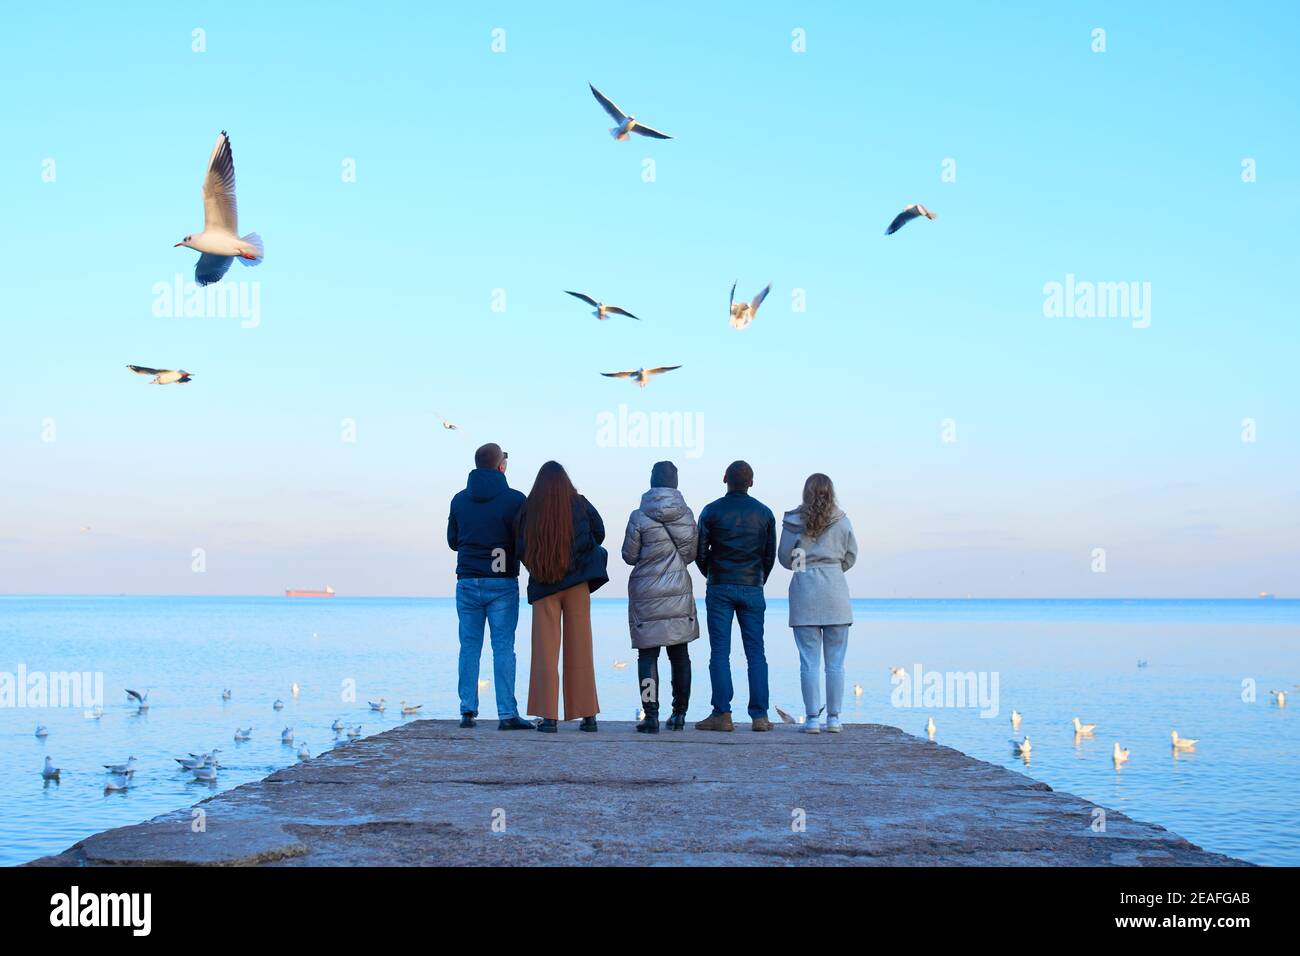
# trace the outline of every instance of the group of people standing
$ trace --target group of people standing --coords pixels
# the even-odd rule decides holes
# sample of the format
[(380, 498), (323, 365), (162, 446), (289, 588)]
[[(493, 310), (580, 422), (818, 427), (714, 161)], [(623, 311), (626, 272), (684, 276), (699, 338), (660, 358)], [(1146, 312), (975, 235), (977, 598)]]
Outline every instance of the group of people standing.
[[(627, 523), (621, 555), (632, 568), (627, 587), (630, 640), (637, 653), (643, 717), (636, 731), (656, 734), (660, 728), (659, 657), (665, 647), (671, 674), (671, 708), (664, 722), (669, 730), (683, 730), (692, 687), (688, 644), (701, 635), (689, 566), (694, 562), (706, 579), (705, 608), (710, 647), (711, 714), (695, 726), (704, 731), (733, 731), (731, 662), (732, 620), (738, 621), (747, 664), (749, 717), (753, 731), (771, 731), (764, 633), (764, 586), (776, 562), (793, 571), (789, 593), (789, 622), (798, 648), (807, 733), (822, 731), (839, 732), (844, 682), (843, 667), (852, 615), (845, 573), (856, 561), (857, 546), (849, 520), (837, 504), (829, 477), (816, 473), (805, 481), (802, 504), (784, 514), (778, 543), (774, 513), (750, 494), (754, 474), (747, 462), (734, 461), (725, 472), (726, 494), (705, 507), (697, 520), (678, 489), (678, 473), (671, 461), (654, 464), (648, 489)], [(447, 531), (448, 544), (458, 554), (456, 599), (460, 645), (458, 681), (462, 727), (475, 727), (478, 714), (478, 678), (486, 624), (490, 634), (499, 729), (557, 732), (561, 683), (565, 720), (579, 720), (581, 731), (595, 732), (600, 709), (596, 690), (589, 595), (608, 582), (604, 523), (598, 511), (576, 490), (563, 467), (553, 460), (543, 464), (527, 496), (509, 487), (505, 475), (509, 456), (495, 443), (478, 448), (466, 488), (452, 498)], [(520, 716), (514, 692), (516, 661), (514, 645), (519, 605), (519, 564), (528, 570), (527, 598), (532, 610), (532, 663), (526, 712), (541, 718), (535, 723)], [(825, 701), (820, 695), (824, 660)]]

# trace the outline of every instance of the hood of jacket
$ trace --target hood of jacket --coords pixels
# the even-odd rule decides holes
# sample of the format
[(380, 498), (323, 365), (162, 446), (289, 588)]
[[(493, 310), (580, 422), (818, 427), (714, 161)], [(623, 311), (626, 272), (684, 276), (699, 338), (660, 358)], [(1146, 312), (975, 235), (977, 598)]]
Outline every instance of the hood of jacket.
[(479, 502), (489, 501), (506, 491), (509, 487), (504, 474), (496, 469), (477, 468), (469, 473), (466, 487), (472, 500)]
[[(803, 533), (804, 523), (800, 508), (796, 508), (783, 513), (783, 529), (793, 534)], [(837, 506), (832, 514), (828, 529), (845, 516), (844, 512)]]
[(663, 487), (656, 487), (650, 489), (643, 494), (640, 505), (642, 512), (654, 521), (665, 524), (680, 520), (689, 510), (679, 489)]

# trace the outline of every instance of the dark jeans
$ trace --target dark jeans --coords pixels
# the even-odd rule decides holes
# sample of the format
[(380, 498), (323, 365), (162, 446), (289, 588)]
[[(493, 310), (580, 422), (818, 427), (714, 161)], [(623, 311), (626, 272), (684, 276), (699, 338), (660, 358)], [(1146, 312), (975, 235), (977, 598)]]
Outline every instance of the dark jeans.
[(733, 614), (739, 622), (742, 642), (746, 658), (749, 690), (748, 712), (751, 718), (766, 717), (769, 705), (768, 688), (768, 670), (764, 650), (764, 618), (766, 606), (762, 588), (754, 585), (709, 584), (706, 589), (706, 613), (711, 652), (709, 666), (712, 689), (712, 711), (714, 715), (732, 712), (731, 704), (734, 693), (730, 665), (731, 635)]
[[(661, 648), (657, 646), (638, 650), (638, 675), (643, 709), (648, 718), (657, 718), (659, 713), (659, 673), (658, 664)], [(672, 711), (683, 714), (688, 710), (691, 682), (691, 667), (687, 643), (667, 646), (667, 654), (671, 669)]]

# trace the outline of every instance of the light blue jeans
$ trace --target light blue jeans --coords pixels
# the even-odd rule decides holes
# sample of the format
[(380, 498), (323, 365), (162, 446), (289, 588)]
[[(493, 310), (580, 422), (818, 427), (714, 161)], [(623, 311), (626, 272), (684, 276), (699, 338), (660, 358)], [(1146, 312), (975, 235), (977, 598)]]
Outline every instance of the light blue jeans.
[(820, 686), (821, 659), (824, 647), (826, 695), (826, 716), (839, 717), (843, 697), (844, 681), (843, 667), (847, 646), (850, 625), (831, 626), (801, 626), (792, 628), (800, 657), (801, 686), (806, 714), (810, 722), (815, 719), (822, 709)]
[(457, 581), (456, 598), (459, 626), (458, 688), (461, 713), (478, 714), (478, 683), (486, 622), (490, 630), (498, 720), (504, 720), (518, 715), (514, 690), (516, 671), (515, 634), (519, 611), (519, 589), (517, 577), (500, 578), (465, 578)]

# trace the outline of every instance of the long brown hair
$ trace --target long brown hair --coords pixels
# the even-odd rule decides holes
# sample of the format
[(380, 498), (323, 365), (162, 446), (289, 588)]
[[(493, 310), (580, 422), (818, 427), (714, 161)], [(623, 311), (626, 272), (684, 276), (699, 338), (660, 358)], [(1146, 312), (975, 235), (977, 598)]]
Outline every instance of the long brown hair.
[(525, 534), (525, 546), (523, 560), (533, 578), (541, 583), (555, 583), (562, 579), (569, 567), (574, 530), (572, 512), (572, 504), (577, 492), (562, 465), (554, 461), (548, 461), (541, 466), (524, 506)]
[(813, 473), (805, 482), (802, 505), (799, 510), (804, 524), (804, 529), (810, 538), (816, 539), (832, 524), (837, 508), (833, 483), (827, 475), (820, 473)]

